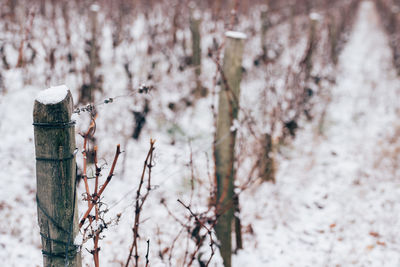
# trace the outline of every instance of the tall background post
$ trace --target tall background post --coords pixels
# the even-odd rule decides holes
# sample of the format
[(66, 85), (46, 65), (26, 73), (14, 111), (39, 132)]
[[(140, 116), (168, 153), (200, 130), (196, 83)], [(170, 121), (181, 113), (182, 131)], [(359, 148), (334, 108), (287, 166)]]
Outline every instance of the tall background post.
[(200, 38), (201, 38), (200, 34), (200, 30), (201, 18), (199, 18), (198, 14), (196, 14), (191, 16), (190, 21), (190, 29), (192, 37), (192, 63), (195, 68), (196, 77), (198, 78), (198, 77), (201, 73), (201, 53)]
[(264, 5), (263, 7), (262, 5), (261, 16), (261, 21), (262, 25), (261, 30), (261, 35), (260, 39), (261, 43), (261, 47), (263, 52), (263, 56), (266, 60), (267, 56), (267, 33), (270, 26), (270, 23), (268, 11), (268, 6)]
[(201, 18), (198, 10), (193, 10), (190, 19), (190, 28), (192, 39), (192, 64), (195, 69), (196, 81), (196, 86), (195, 93), (196, 97), (204, 96), (206, 92), (202, 92), (202, 87), (200, 79), (201, 71), (201, 37), (200, 32)]
[(42, 244), (42, 250), (44, 262), (44, 267), (56, 267), (60, 266), (81, 267), (81, 258), (79, 250), (74, 244), (74, 240), (79, 230), (78, 225), (78, 216), (76, 194), (75, 127), (71, 119), (73, 108), (73, 102), (71, 94), (66, 86), (59, 86), (42, 91), (36, 99), (33, 112), (36, 164), (37, 194), (38, 220)]
[(232, 129), (232, 125), (237, 117), (239, 109), (240, 88), (240, 84), (242, 73), (242, 57), (244, 44), (245, 34), (236, 32), (227, 32), (226, 35), (224, 58), (222, 69), (223, 82), (220, 90), (216, 135), (216, 140), (220, 140), (215, 147), (215, 158), (217, 186), (217, 211), (220, 215), (217, 223), (215, 227), (217, 236), (220, 242), (220, 250), (224, 263), (225, 267), (231, 267), (232, 241), (232, 228), (234, 205), (233, 201), (234, 169), (234, 151), (236, 134), (236, 130)]
[(312, 60), (313, 54), (315, 51), (317, 43), (317, 39), (316, 32), (319, 16), (317, 13), (313, 13), (309, 15), (310, 24), (309, 28), (309, 32), (308, 41), (306, 52), (300, 64), (304, 70), (305, 74), (305, 81), (308, 81), (311, 75), (312, 67)]

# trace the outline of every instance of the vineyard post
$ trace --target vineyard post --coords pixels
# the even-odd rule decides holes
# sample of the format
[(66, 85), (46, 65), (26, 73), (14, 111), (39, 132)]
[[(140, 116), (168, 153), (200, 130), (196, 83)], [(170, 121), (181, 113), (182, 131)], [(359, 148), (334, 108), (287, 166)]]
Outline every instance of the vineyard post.
[(215, 146), (215, 158), (217, 186), (217, 211), (219, 218), (215, 228), (217, 236), (220, 242), (220, 250), (224, 263), (225, 267), (231, 267), (232, 241), (231, 237), (234, 205), (233, 204), (234, 166), (234, 152), (236, 132), (233, 128), (234, 122), (237, 118), (239, 107), (240, 85), (242, 73), (242, 56), (246, 35), (238, 32), (227, 32), (226, 35), (224, 58), (222, 69), (223, 82), (220, 90), (216, 135), (216, 140), (220, 140)]
[(268, 6), (264, 5), (261, 9), (261, 24), (262, 22), (261, 29), (261, 39), (260, 37), (262, 52), (263, 50), (263, 56), (266, 57), (267, 53), (267, 32), (270, 26), (270, 22), (268, 10)]
[(201, 54), (200, 37), (201, 39), (200, 32), (200, 28), (201, 20), (198, 15), (196, 13), (190, 17), (190, 29), (192, 37), (192, 63), (195, 68), (195, 72), (197, 77), (201, 74)]
[(74, 123), (71, 119), (73, 108), (73, 102), (71, 94), (66, 86), (59, 86), (42, 91), (35, 100), (33, 114), (36, 161), (37, 201), (38, 222), (40, 229), (44, 267), (56, 266), (81, 267), (81, 257), (78, 247), (74, 245), (74, 240), (79, 230), (78, 223), (78, 216), (76, 196), (76, 190), (75, 132)]
[(306, 81), (310, 78), (312, 69), (312, 58), (313, 54), (315, 51), (317, 43), (317, 32), (316, 32), (318, 24), (319, 16), (317, 13), (313, 13), (309, 15), (310, 24), (309, 29), (309, 34), (308, 39), (307, 50), (304, 58), (301, 63), (304, 66), (305, 72), (306, 77), (305, 78)]
[(190, 19), (190, 28), (192, 39), (192, 64), (195, 69), (196, 81), (196, 85), (195, 94), (197, 97), (202, 95), (201, 91), (202, 87), (200, 80), (201, 70), (201, 39), (200, 30), (201, 20), (200, 15), (198, 10), (193, 10)]
[(85, 82), (80, 91), (79, 102), (83, 104), (90, 103), (94, 101), (94, 95), (96, 90), (101, 90), (99, 86), (100, 81), (98, 76), (96, 70), (100, 63), (99, 55), (99, 51), (98, 32), (99, 31), (98, 14), (100, 10), (100, 6), (97, 4), (92, 4), (89, 9), (90, 31), (90, 38), (87, 43), (86, 54), (87, 52), (89, 62), (86, 68), (88, 75), (89, 80)]
[(97, 88), (96, 73), (96, 68), (98, 64), (98, 49), (97, 45), (98, 45), (97, 39), (98, 35), (98, 18), (99, 6), (96, 4), (92, 4), (90, 7), (91, 32), (91, 39), (89, 55), (89, 68), (90, 88), (90, 92), (88, 101), (93, 103), (94, 92)]

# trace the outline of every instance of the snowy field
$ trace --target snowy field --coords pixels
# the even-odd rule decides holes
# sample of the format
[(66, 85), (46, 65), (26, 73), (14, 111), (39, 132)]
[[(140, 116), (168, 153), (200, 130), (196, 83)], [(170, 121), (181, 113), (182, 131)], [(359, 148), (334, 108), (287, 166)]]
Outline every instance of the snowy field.
[[(363, 1), (360, 5), (349, 39), (339, 58), (336, 72), (336, 84), (328, 88), (325, 114), (322, 119), (303, 124), (293, 142), (282, 147), (277, 155), (278, 170), (275, 184), (258, 182), (247, 189), (240, 196), (243, 249), (232, 257), (234, 267), (257, 266), (287, 267), (326, 266), (400, 266), (400, 186), (398, 166), (400, 147), (397, 140), (400, 133), (399, 110), (400, 83), (392, 64), (392, 56), (388, 41), (372, 1)], [(152, 177), (154, 187), (145, 205), (141, 219), (139, 246), (142, 259), (146, 251), (146, 240), (150, 239), (150, 266), (182, 266), (185, 251), (194, 247), (184, 234), (174, 241), (182, 228), (161, 203), (161, 200), (178, 219), (187, 220), (187, 211), (176, 200), (189, 203), (191, 167), (188, 160), (193, 156), (193, 171), (197, 179), (191, 208), (198, 212), (206, 210), (209, 193), (209, 177), (213, 135), (213, 118), (210, 109), (213, 96), (200, 99), (177, 116), (161, 105), (181, 98), (168, 87), (168, 80), (159, 78), (168, 91), (161, 95), (157, 92), (145, 96), (137, 95), (135, 106), (147, 99), (152, 103), (152, 109), (160, 108), (147, 121), (146, 127), (137, 142), (130, 137), (132, 127), (131, 98), (118, 97), (113, 104), (100, 105), (96, 133), (102, 162), (111, 162), (116, 144), (120, 144), (124, 152), (116, 168), (116, 174), (105, 192), (104, 200), (109, 206), (108, 219), (122, 213), (121, 221), (107, 230), (101, 243), (100, 266), (121, 266), (125, 263), (131, 241), (134, 210), (134, 199), (150, 137), (156, 139), (155, 162)], [(8, 91), (0, 93), (0, 225), (0, 257), (2, 266), (42, 266), (41, 242), (37, 223), (35, 162), (32, 117), (33, 101), (42, 88), (36, 83), (26, 85), (23, 69), (11, 69), (3, 74)], [(110, 96), (122, 95), (123, 70), (116, 68), (112, 59), (102, 52), (104, 72), (110, 71), (114, 77), (108, 76), (105, 81)], [(250, 86), (263, 87), (246, 78), (242, 84), (244, 103), (252, 103), (257, 96), (252, 95)], [(86, 113), (72, 115), (77, 122), (77, 131), (82, 132), (87, 128), (89, 119)], [(220, 256), (217, 252), (209, 266), (223, 266)], [(91, 255), (83, 250), (83, 262), (92, 267)], [(81, 216), (86, 204), (80, 200), (79, 209)], [(201, 252), (207, 257), (210, 249), (205, 245)], [(79, 196), (85, 191), (82, 182), (78, 188)], [(203, 77), (211, 84), (213, 79), (205, 73)], [(77, 146), (82, 146), (81, 136), (77, 135)], [(77, 82), (71, 79), (60, 83), (73, 84)], [(213, 66), (212, 62), (204, 61), (202, 65)], [(164, 259), (158, 256), (161, 250), (165, 252)], [(77, 162), (81, 164), (82, 156), (78, 153)], [(244, 61), (244, 67), (253, 63)], [(72, 89), (75, 98), (79, 95)], [(106, 48), (112, 45), (105, 43)]]
[[(281, 161), (276, 186), (264, 185), (251, 192), (253, 201), (248, 201), (242, 208), (246, 222), (255, 224), (254, 230), (255, 234), (246, 241), (252, 243), (240, 256), (238, 266), (301, 266), (398, 266), (400, 262), (399, 216), (399, 203), (400, 185), (398, 179), (398, 171), (392, 167), (398, 159), (396, 155), (391, 155), (384, 152), (392, 146), (388, 141), (398, 126), (398, 95), (400, 87), (399, 82), (391, 63), (391, 52), (375, 11), (372, 2), (364, 2), (360, 7), (360, 12), (348, 43), (339, 59), (338, 83), (332, 90), (331, 102), (328, 107), (322, 136), (317, 136), (312, 126), (303, 130), (301, 135), (296, 139), (293, 149), (287, 151)], [(253, 208), (256, 207), (259, 220), (254, 218)]]

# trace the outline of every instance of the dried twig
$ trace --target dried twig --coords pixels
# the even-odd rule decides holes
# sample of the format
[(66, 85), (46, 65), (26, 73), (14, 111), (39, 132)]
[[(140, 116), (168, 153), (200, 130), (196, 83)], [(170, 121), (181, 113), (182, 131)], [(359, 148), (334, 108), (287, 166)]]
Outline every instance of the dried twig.
[[(139, 186), (137, 190), (135, 205), (135, 212), (134, 225), (132, 229), (133, 233), (133, 239), (132, 244), (130, 248), (128, 257), (126, 262), (125, 267), (128, 267), (131, 260), (133, 254), (133, 250), (135, 250), (135, 256), (134, 254), (135, 262), (135, 266), (138, 266), (139, 260), (137, 241), (139, 234), (139, 227), (140, 215), (144, 204), (150, 192), (151, 188), (151, 171), (153, 159), (153, 154), (155, 147), (154, 148), (155, 140), (150, 139), (150, 148), (146, 157), (144, 164)], [(144, 180), (146, 169), (148, 170), (148, 182), (145, 195), (141, 196), (141, 191)], [(146, 265), (147, 267), (147, 262)]]
[(115, 165), (116, 165), (118, 158), (121, 153), (120, 149), (120, 145), (118, 143), (114, 158), (113, 163), (111, 167), (110, 171), (105, 183), (102, 185), (97, 195), (91, 197), (91, 202), (88, 203), (88, 208), (87, 210), (80, 221), (79, 227), (81, 228), (85, 222), (94, 206), (95, 206), (95, 203), (99, 200), (101, 195), (104, 191), (107, 186), (111, 180), (114, 174)]
[(195, 260), (196, 256), (205, 240), (207, 236), (209, 236), (210, 242), (211, 255), (207, 262), (208, 263), (204, 266), (208, 266), (211, 261), (211, 260), (215, 253), (214, 248), (215, 243), (212, 236), (212, 231), (210, 230), (214, 227), (217, 222), (217, 217), (212, 219), (210, 227), (205, 226), (205, 221), (209, 221), (208, 217), (206, 220), (202, 220), (191, 210), (190, 206), (186, 205), (179, 199), (177, 201), (189, 211), (191, 215), (195, 220), (196, 223), (206, 230), (206, 233), (201, 236), (197, 238), (196, 242), (197, 242), (195, 250), (193, 252), (190, 257), (190, 260), (187, 265), (188, 267), (192, 265), (194, 260)]
[[(94, 163), (96, 171), (95, 172), (95, 186), (93, 195), (90, 192), (87, 174), (87, 149), (88, 139), (93, 136), (95, 129), (95, 121), (96, 117), (94, 116), (87, 131), (82, 135), (84, 139), (83, 150), (83, 178), (85, 185), (85, 195), (84, 199), (88, 202), (88, 207), (86, 212), (80, 222), (79, 228), (83, 230), (83, 242), (85, 242), (89, 239), (93, 239), (93, 250), (89, 251), (93, 256), (94, 266), (99, 267), (99, 250), (100, 252), (99, 241), (101, 238), (101, 234), (113, 221), (106, 222), (103, 217), (103, 216), (107, 210), (101, 210), (102, 202), (100, 202), (101, 196), (113, 175), (115, 166), (117, 162), (120, 151), (120, 147), (118, 144), (117, 149), (111, 169), (106, 181), (99, 190), (99, 178), (101, 174), (101, 167), (98, 167), (97, 146), (94, 147)], [(95, 211), (95, 215), (89, 215), (94, 206)], [(84, 229), (83, 227), (87, 218), (89, 223)], [(117, 221), (120, 219), (120, 213), (117, 217)]]

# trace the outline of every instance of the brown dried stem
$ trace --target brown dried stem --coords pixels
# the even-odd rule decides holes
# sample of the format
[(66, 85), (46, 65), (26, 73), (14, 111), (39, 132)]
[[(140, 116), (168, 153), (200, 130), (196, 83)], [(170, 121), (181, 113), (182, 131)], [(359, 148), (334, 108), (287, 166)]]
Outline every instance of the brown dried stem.
[(96, 118), (95, 116), (92, 120), (90, 125), (87, 131), (82, 135), (84, 139), (83, 148), (82, 155), (83, 153), (83, 172), (82, 176), (84, 181), (86, 194), (86, 198), (88, 199), (88, 206), (90, 206), (90, 202), (91, 196), (88, 183), (87, 174), (87, 149), (88, 139), (93, 135), (95, 127), (95, 122)]
[(179, 199), (177, 201), (187, 209), (198, 224), (206, 230), (206, 233), (202, 235), (198, 241), (197, 240), (196, 248), (190, 257), (190, 260), (187, 265), (188, 267), (192, 265), (195, 258), (205, 240), (208, 235), (210, 239), (210, 242), (211, 254), (205, 266), (208, 266), (211, 261), (212, 257), (214, 256), (215, 252), (213, 247), (215, 243), (212, 236), (212, 231), (210, 230), (214, 227), (217, 222), (217, 220), (218, 216), (216, 216), (211, 223), (211, 227), (210, 228), (206, 226), (202, 220), (191, 210), (190, 206), (186, 205)]
[(91, 201), (88, 204), (88, 208), (87, 210), (80, 221), (79, 227), (81, 228), (85, 222), (94, 206), (95, 206), (95, 203), (100, 199), (101, 195), (111, 180), (114, 174), (114, 170), (119, 156), (121, 153), (120, 149), (120, 145), (118, 143), (117, 147), (112, 166), (111, 167), (110, 171), (105, 183), (102, 185), (97, 195), (91, 197)]
[[(93, 237), (94, 247), (92, 254), (93, 254), (94, 262), (96, 267), (99, 267), (99, 249), (98, 244), (100, 237), (100, 232), (96, 228), (96, 232), (95, 232)], [(99, 180), (100, 172), (101, 169), (97, 166), (97, 146), (95, 146), (94, 149), (94, 162), (96, 170), (95, 179), (95, 187), (93, 197), (97, 196), (98, 180)], [(98, 225), (99, 217), (99, 204), (96, 200), (95, 207), (95, 215), (96, 225)]]
[[(100, 216), (100, 207), (101, 203), (99, 202), (101, 195), (110, 181), (113, 175), (114, 171), (120, 153), (120, 145), (118, 145), (112, 166), (106, 181), (103, 185), (99, 191), (99, 178), (101, 173), (101, 169), (98, 165), (97, 146), (94, 147), (94, 163), (96, 171), (95, 172), (95, 184), (94, 193), (91, 195), (88, 183), (87, 170), (87, 146), (89, 138), (92, 137), (95, 131), (95, 122), (96, 116), (94, 116), (88, 129), (82, 136), (84, 137), (83, 152), (83, 177), (85, 185), (85, 189), (86, 193), (85, 199), (88, 203), (88, 207), (86, 212), (82, 219), (81, 219), (79, 227), (82, 228), (87, 218), (89, 221), (89, 225), (83, 230), (84, 238), (84, 243), (89, 239), (93, 239), (93, 250), (89, 251), (93, 256), (94, 266), (99, 267), (99, 252), (100, 250), (99, 245), (100, 235), (107, 225), (113, 221), (107, 223)], [(94, 206), (95, 210), (95, 216), (89, 215)], [(90, 229), (89, 234), (85, 239), (86, 233)], [(96, 225), (93, 227), (93, 221), (96, 221)], [(121, 215), (118, 215), (118, 220)]]
[[(141, 177), (139, 185), (136, 196), (135, 207), (135, 212), (134, 225), (132, 229), (133, 233), (133, 239), (132, 244), (130, 248), (128, 257), (126, 262), (125, 267), (128, 267), (132, 257), (133, 251), (135, 249), (135, 256), (134, 254), (135, 262), (135, 266), (138, 266), (139, 260), (137, 241), (138, 237), (140, 216), (144, 203), (148, 196), (151, 189), (151, 171), (152, 165), (155, 140), (150, 139), (150, 148), (147, 155), (145, 160)], [(145, 195), (141, 198), (141, 191), (144, 180), (146, 169), (148, 169), (148, 182)]]

